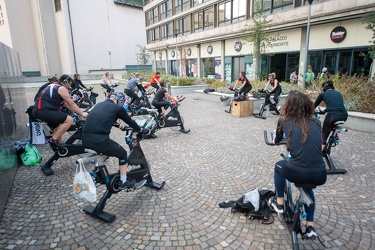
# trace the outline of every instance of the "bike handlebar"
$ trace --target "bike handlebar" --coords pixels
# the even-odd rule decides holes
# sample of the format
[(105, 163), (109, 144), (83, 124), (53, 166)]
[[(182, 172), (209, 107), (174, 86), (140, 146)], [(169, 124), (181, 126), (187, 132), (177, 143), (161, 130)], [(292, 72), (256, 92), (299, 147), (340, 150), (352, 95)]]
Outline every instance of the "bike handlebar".
[(268, 137), (267, 132), (268, 131), (264, 130), (264, 139), (266, 144), (270, 146), (271, 146), (285, 145), (286, 144), (286, 140), (284, 138), (277, 144), (274, 143), (269, 141)]

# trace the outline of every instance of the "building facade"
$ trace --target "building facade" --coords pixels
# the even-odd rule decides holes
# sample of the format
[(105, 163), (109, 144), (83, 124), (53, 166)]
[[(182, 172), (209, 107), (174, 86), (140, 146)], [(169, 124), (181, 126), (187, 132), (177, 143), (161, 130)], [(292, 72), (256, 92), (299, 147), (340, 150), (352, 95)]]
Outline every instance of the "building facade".
[(96, 70), (107, 70), (124, 69), (125, 65), (137, 65), (137, 55), (139, 51), (138, 44), (144, 46), (146, 42), (145, 25), (142, 0), (21, 0), (0, 0), (0, 41), (1, 47), (5, 48), (0, 55), (0, 76), (46, 76), (77, 73), (84, 74)]
[[(308, 51), (307, 64), (317, 76), (323, 67), (327, 67), (331, 74), (340, 73), (354, 74), (363, 73), (368, 75), (373, 61), (368, 57), (368, 49), (372, 39), (372, 32), (366, 29), (360, 18), (368, 11), (375, 10), (375, 2), (371, 0), (314, 0), (310, 7), (308, 0), (155, 0), (149, 2), (144, 8), (146, 22), (147, 42), (147, 48), (154, 53), (155, 63), (155, 70), (184, 76), (203, 77), (222, 79), (232, 82), (238, 78), (239, 72), (245, 71), (252, 79), (255, 75), (254, 68), (253, 45), (245, 40), (243, 29), (254, 25), (254, 13), (261, 7), (267, 19), (271, 21), (268, 31), (269, 41), (262, 55), (259, 77), (263, 78), (270, 72), (275, 72), (278, 78), (283, 81), (288, 81), (291, 71), (296, 69), (302, 79), (305, 68), (306, 45), (308, 41)], [(307, 28), (309, 7), (311, 11), (309, 41), (307, 37)]]

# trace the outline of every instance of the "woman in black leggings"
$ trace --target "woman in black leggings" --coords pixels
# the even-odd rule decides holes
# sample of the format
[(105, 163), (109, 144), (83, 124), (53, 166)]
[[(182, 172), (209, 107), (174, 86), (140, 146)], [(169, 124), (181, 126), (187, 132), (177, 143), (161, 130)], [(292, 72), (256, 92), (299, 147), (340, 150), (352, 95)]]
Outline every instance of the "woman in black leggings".
[(323, 93), (320, 94), (315, 101), (315, 109), (323, 100), (326, 106), (327, 113), (324, 120), (322, 130), (322, 148), (324, 148), (328, 137), (334, 126), (334, 123), (338, 121), (346, 121), (348, 116), (347, 112), (344, 105), (343, 98), (340, 92), (334, 90), (333, 81), (327, 81), (322, 84), (322, 89)]
[[(314, 108), (313, 102), (304, 94), (298, 91), (291, 91), (286, 99), (285, 104), (281, 110), (281, 116), (277, 124), (276, 135), (274, 142), (276, 144), (280, 142), (285, 134), (286, 144), (290, 150), (290, 159), (277, 162), (274, 169), (274, 180), (277, 196), (270, 202), (276, 212), (283, 213), (284, 191), (286, 179), (295, 184), (304, 184), (308, 183), (316, 185), (323, 185), (326, 181), (326, 167), (322, 157), (321, 146), (321, 135), (320, 121), (312, 117)], [(306, 209), (307, 216), (306, 219), (306, 236), (310, 238), (317, 236), (314, 227), (314, 218), (315, 206), (311, 206)], [(306, 189), (307, 192), (315, 205), (315, 199), (313, 189)]]
[(177, 99), (173, 97), (169, 94), (167, 90), (168, 88), (168, 83), (163, 80), (161, 80), (159, 84), (160, 84), (160, 88), (157, 91), (151, 104), (156, 108), (157, 108), (159, 115), (165, 114), (164, 113), (166, 109), (168, 109), (169, 106), (171, 102), (169, 101), (177, 101)]

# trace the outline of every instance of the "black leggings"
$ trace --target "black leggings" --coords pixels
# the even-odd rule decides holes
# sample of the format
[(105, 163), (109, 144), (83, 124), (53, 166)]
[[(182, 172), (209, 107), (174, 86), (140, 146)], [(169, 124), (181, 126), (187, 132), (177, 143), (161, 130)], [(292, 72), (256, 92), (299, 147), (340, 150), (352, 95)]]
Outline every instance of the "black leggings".
[(130, 103), (131, 105), (134, 101), (135, 105), (138, 105), (140, 103), (140, 99), (138, 95), (133, 92), (133, 91), (129, 89), (125, 89), (124, 91), (126, 95), (132, 98)]
[(334, 125), (335, 122), (340, 121), (346, 121), (348, 116), (347, 114), (333, 114), (327, 113), (325, 119), (323, 123), (322, 132), (322, 144), (325, 145), (328, 137), (330, 133), (333, 129)]
[(273, 100), (274, 100), (276, 104), (279, 103), (279, 97), (281, 94), (282, 90), (281, 88), (277, 88), (270, 93), (270, 94), (274, 94)]
[(152, 104), (156, 109), (157, 107), (157, 109), (160, 115), (162, 112), (162, 107), (167, 107), (164, 109), (167, 109), (170, 104), (170, 102), (169, 101), (161, 100), (163, 101), (154, 102), (153, 100)]
[(151, 85), (154, 89), (155, 87), (157, 91), (159, 89), (159, 85), (156, 83), (151, 83)]
[(252, 87), (252, 85), (247, 85), (249, 86), (245, 86), (240, 89), (239, 93), (241, 96), (241, 94), (245, 95), (251, 91)]
[[(275, 163), (274, 174), (274, 180), (277, 197), (281, 198), (284, 197), (285, 179), (287, 179), (291, 182), (297, 184), (302, 184), (309, 183), (317, 185), (323, 185), (326, 181), (327, 175), (325, 170), (317, 172), (303, 172), (294, 170), (287, 167), (287, 160), (283, 160)], [(314, 221), (314, 216), (315, 206), (311, 206), (306, 210), (307, 216), (307, 221)], [(315, 204), (315, 199), (313, 189), (305, 189), (311, 198)]]

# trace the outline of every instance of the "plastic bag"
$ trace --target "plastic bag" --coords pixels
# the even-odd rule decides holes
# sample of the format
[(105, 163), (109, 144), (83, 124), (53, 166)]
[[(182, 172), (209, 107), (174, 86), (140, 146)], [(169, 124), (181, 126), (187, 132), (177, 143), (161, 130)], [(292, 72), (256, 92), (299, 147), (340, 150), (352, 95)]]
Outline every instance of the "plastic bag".
[(43, 127), (43, 122), (33, 122), (31, 123), (32, 129), (32, 144), (45, 144), (46, 142), (45, 135)]
[(86, 200), (90, 202), (95, 202), (96, 200), (96, 187), (94, 183), (90, 174), (86, 170), (84, 165), (82, 161), (82, 159), (78, 159), (77, 164), (76, 171), (73, 183), (73, 191), (76, 198)]
[(259, 203), (260, 197), (258, 189), (257, 188), (248, 192), (243, 195), (243, 202), (245, 203), (249, 203), (249, 202), (254, 206), (254, 210), (257, 211), (259, 210)]
[(38, 166), (41, 161), (42, 161), (42, 158), (39, 152), (35, 146), (34, 145), (26, 144), (25, 149), (25, 150), (20, 156), (22, 161), (25, 166)]

